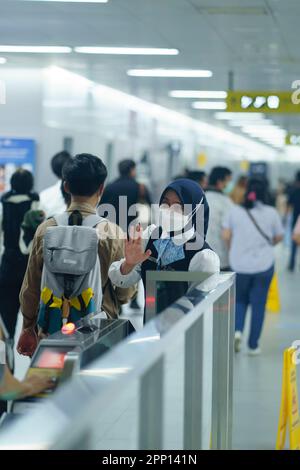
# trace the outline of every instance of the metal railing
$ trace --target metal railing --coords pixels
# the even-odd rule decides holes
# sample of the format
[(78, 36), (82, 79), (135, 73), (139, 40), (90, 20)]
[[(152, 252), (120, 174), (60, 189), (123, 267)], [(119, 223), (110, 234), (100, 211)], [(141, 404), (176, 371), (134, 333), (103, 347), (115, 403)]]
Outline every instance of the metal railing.
[(232, 273), (209, 276), (201, 274), (160, 272), (150, 274), (148, 281), (152, 286), (149, 292), (154, 292), (156, 281), (171, 281), (177, 281), (202, 282), (159, 315), (147, 322), (142, 330), (133, 334), (59, 388), (51, 399), (42, 401), (29, 413), (21, 417), (4, 431), (0, 429), (0, 449), (111, 449), (115, 448), (126, 449), (231, 449), (232, 435), (233, 340), (234, 336), (235, 277)]

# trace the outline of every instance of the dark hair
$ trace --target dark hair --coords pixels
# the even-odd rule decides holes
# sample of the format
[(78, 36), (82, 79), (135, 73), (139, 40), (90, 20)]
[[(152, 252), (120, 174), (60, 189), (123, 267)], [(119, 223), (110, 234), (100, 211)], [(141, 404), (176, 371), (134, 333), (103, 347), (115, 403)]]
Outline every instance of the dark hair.
[(206, 173), (203, 171), (197, 170), (193, 170), (191, 171), (187, 171), (187, 178), (192, 180), (198, 183), (199, 183), (206, 177)]
[(89, 197), (93, 195), (98, 191), (100, 186), (103, 185), (107, 176), (107, 168), (99, 157), (89, 154), (80, 154), (77, 155), (66, 163), (63, 169), (63, 179), (68, 185), (71, 194), (77, 196), (87, 196)]
[(18, 194), (28, 194), (32, 191), (34, 183), (34, 179), (32, 173), (29, 171), (25, 169), (21, 168), (18, 168), (13, 174), (10, 180), (11, 188), (12, 190)]
[(259, 201), (263, 203), (266, 203), (267, 199), (267, 187), (263, 180), (254, 178), (253, 178), (248, 181), (247, 189), (245, 197), (244, 206), (246, 209), (250, 209), (254, 207), (255, 203), (255, 202)]
[(71, 197), (70, 193), (67, 193), (64, 188), (64, 181), (62, 181), (61, 186), (61, 192), (65, 203), (68, 208), (71, 203)]
[(136, 164), (133, 160), (129, 159), (125, 159), (125, 160), (120, 161), (118, 167), (120, 176), (125, 177), (125, 176), (129, 176), (132, 169), (136, 168)]
[(72, 158), (68, 151), (62, 151), (54, 155), (51, 161), (51, 167), (54, 174), (60, 179), (62, 179), (62, 174), (63, 166)]
[(300, 182), (300, 171), (297, 171), (296, 176), (296, 181), (299, 182)]
[(209, 176), (209, 185), (212, 186), (216, 186), (219, 181), (223, 182), (224, 180), (232, 174), (231, 170), (226, 167), (217, 166), (213, 168)]

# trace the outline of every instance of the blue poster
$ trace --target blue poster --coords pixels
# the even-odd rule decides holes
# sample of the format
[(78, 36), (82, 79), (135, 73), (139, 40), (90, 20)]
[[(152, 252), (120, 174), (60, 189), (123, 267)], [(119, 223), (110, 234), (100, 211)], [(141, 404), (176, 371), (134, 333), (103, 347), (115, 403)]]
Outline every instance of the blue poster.
[(31, 139), (4, 138), (6, 137), (0, 139), (0, 193), (9, 190), (10, 186), (10, 179), (15, 170), (19, 167), (25, 168), (34, 173), (36, 150), (36, 141)]

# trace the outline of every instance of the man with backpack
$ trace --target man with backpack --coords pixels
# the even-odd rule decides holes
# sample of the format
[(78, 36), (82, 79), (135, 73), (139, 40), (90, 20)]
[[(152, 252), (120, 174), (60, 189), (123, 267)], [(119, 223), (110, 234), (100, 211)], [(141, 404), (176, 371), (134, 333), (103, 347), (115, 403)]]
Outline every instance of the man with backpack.
[(26, 273), (20, 295), (21, 309), (23, 316), (23, 328), (18, 345), (18, 352), (25, 355), (32, 355), (37, 344), (36, 328), (38, 324), (38, 337), (42, 338), (59, 330), (65, 322), (73, 322), (92, 312), (97, 312), (103, 309), (109, 318), (117, 318), (121, 304), (126, 303), (135, 295), (136, 288), (126, 289), (113, 288), (108, 276), (108, 270), (112, 262), (121, 259), (124, 255), (124, 247), (125, 235), (118, 226), (97, 215), (97, 208), (99, 204), (107, 175), (107, 170), (100, 158), (89, 154), (80, 154), (67, 162), (63, 169), (64, 190), (71, 195), (71, 203), (65, 213), (49, 219), (39, 226), (34, 239)]

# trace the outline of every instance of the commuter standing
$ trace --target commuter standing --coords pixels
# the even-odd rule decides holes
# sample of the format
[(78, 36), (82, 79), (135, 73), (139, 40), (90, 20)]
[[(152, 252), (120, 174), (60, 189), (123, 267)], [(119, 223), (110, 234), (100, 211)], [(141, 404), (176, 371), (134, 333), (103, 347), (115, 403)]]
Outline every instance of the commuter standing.
[(296, 223), (294, 230), (292, 235), (293, 239), (298, 246), (300, 245), (300, 216), (299, 216)]
[(72, 158), (70, 154), (66, 151), (63, 151), (58, 153), (52, 158), (51, 163), (51, 167), (52, 171), (58, 180), (55, 184), (47, 188), (40, 193), (41, 208), (45, 211), (47, 217), (51, 217), (63, 213), (66, 209), (66, 205), (61, 191), (62, 177), (62, 170), (64, 165)]
[[(111, 220), (121, 227), (124, 232), (128, 233), (130, 224), (136, 219), (137, 215), (135, 209), (136, 204), (142, 201), (147, 205), (151, 207), (151, 198), (148, 190), (146, 186), (137, 182), (136, 179), (136, 163), (130, 159), (120, 161), (119, 166), (119, 178), (107, 186), (105, 189), (101, 200), (101, 204), (110, 204), (115, 209), (116, 220)], [(141, 310), (137, 302), (136, 298), (133, 298), (130, 304), (130, 308), (137, 310)], [(126, 203), (122, 206), (122, 200)], [(110, 219), (110, 213), (106, 216)]]
[(256, 355), (260, 353), (259, 342), (263, 326), (268, 291), (274, 272), (275, 257), (274, 252), (274, 245), (282, 240), (284, 232), (280, 217), (276, 209), (265, 204), (267, 197), (266, 186), (262, 181), (252, 178), (249, 182), (243, 206), (234, 205), (227, 215), (223, 223), (223, 237), (230, 247), (229, 253), (230, 265), (237, 274), (236, 283), (236, 317), (235, 350), (239, 353), (244, 328), (247, 309), (250, 304), (252, 311), (250, 333), (248, 342), (249, 354)]
[[(121, 161), (119, 164), (119, 178), (110, 184), (108, 184), (104, 191), (101, 201), (101, 205), (105, 204), (109, 204), (114, 207), (116, 214), (116, 220), (110, 220), (122, 228), (122, 230), (128, 234), (128, 230), (130, 223), (137, 217), (133, 213), (128, 214), (130, 208), (142, 200), (146, 202), (150, 207), (151, 203), (151, 198), (148, 190), (143, 184), (139, 184), (136, 180), (136, 164), (133, 160), (127, 159)], [(120, 197), (126, 197), (125, 209), (123, 212)], [(110, 214), (108, 214), (108, 218), (110, 218)]]
[(222, 167), (214, 167), (209, 176), (209, 187), (206, 192), (206, 196), (210, 209), (210, 223), (207, 235), (207, 241), (215, 252), (219, 255), (221, 266), (221, 270), (225, 271), (230, 269), (228, 255), (228, 248), (222, 237), (223, 220), (233, 205), (233, 203), (228, 195), (232, 190), (232, 173), (228, 168)]
[[(288, 212), (292, 212), (292, 231), (297, 223), (297, 220), (300, 214), (300, 171), (298, 171), (296, 175), (296, 179), (294, 187), (290, 194), (288, 202)], [(294, 271), (295, 267), (297, 251), (297, 244), (293, 239), (292, 241), (290, 259), (289, 265), (289, 269), (292, 273)]]
[(187, 173), (186, 177), (198, 183), (204, 191), (206, 191), (208, 186), (208, 179), (207, 175), (204, 171), (196, 170), (188, 170)]
[(245, 195), (246, 194), (248, 178), (247, 177), (242, 175), (238, 179), (232, 191), (229, 195), (231, 199), (234, 203), (239, 205), (243, 203), (244, 203)]
[(20, 249), (20, 241), (21, 227), (26, 213), (31, 210), (37, 210), (39, 207), (39, 197), (37, 193), (32, 192), (34, 183), (33, 175), (27, 170), (23, 169), (19, 169), (11, 176), (11, 190), (3, 195), (1, 202), (2, 204), (2, 221), (1, 225), (4, 249), (0, 267), (0, 313), (9, 335), (9, 343), (12, 348), (20, 302), (19, 304), (19, 295), (28, 260), (28, 256), (23, 254)]
[[(145, 285), (147, 271), (163, 270), (170, 271), (184, 271), (212, 273), (218, 273), (220, 269), (219, 258), (206, 242), (206, 235), (209, 222), (209, 208), (204, 193), (198, 183), (187, 179), (178, 179), (168, 185), (164, 190), (160, 198), (159, 226), (150, 225), (143, 233), (139, 226), (126, 243), (124, 258), (112, 264), (109, 271), (110, 278), (114, 285), (125, 288), (142, 280)], [(176, 282), (176, 287), (172, 283), (166, 283), (166, 288), (160, 286), (157, 296), (157, 314), (170, 305), (187, 292), (188, 283)], [(202, 214), (201, 221), (197, 214)]]
[[(95, 214), (99, 204), (107, 174), (107, 170), (101, 159), (93, 155), (87, 154), (80, 154), (68, 161), (63, 170), (64, 190), (71, 195), (71, 203), (66, 211), (73, 220), (75, 215), (78, 221)], [(41, 295), (41, 286), (43, 261), (43, 240), (48, 227), (52, 227), (57, 225), (55, 218), (50, 218), (40, 225), (35, 235), (26, 273), (20, 294), (21, 306), (23, 317), (23, 329), (18, 344), (18, 353), (31, 356), (37, 344), (36, 331)], [(120, 311), (120, 305), (129, 301), (136, 292), (136, 286), (125, 289), (114, 289), (108, 277), (108, 270), (112, 262), (121, 259), (124, 255), (124, 242), (126, 237), (121, 229), (107, 220), (103, 220), (97, 224), (96, 229), (99, 241), (98, 246), (98, 254), (100, 262), (101, 278), (101, 284), (99, 284), (99, 292), (102, 288), (102, 307), (108, 318), (117, 318)], [(39, 339), (45, 337), (40, 328), (39, 333)]]

